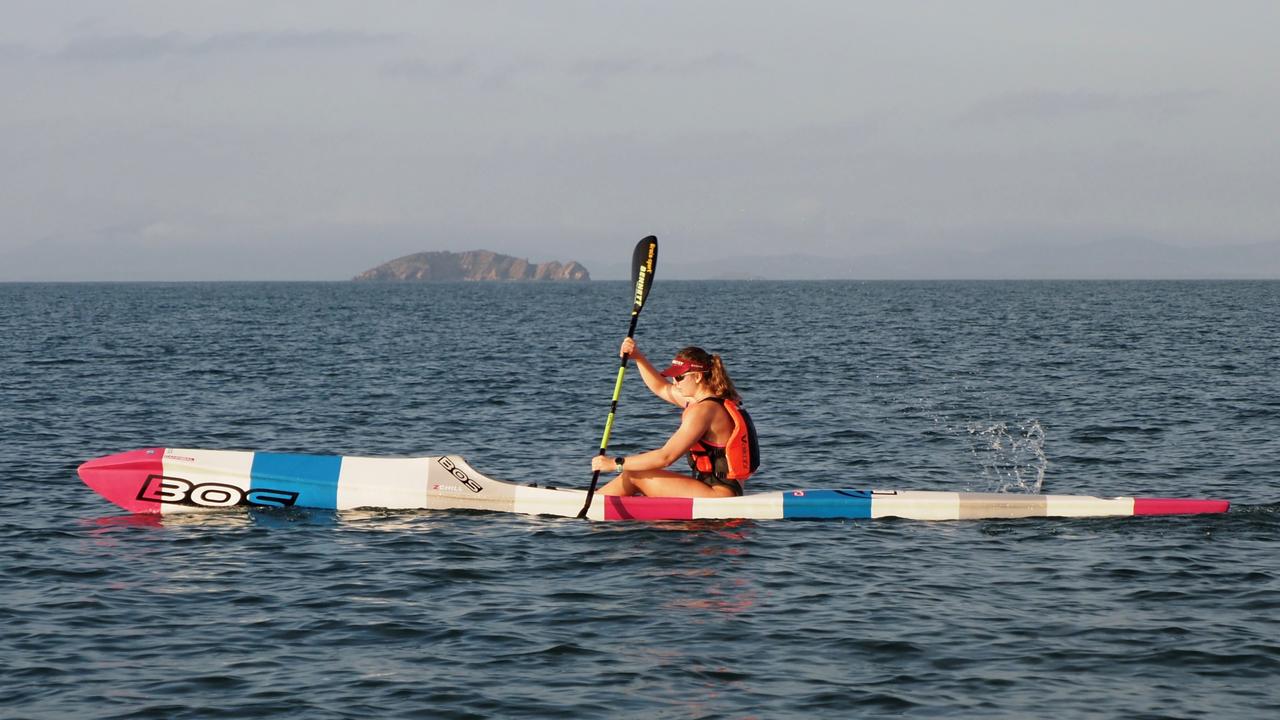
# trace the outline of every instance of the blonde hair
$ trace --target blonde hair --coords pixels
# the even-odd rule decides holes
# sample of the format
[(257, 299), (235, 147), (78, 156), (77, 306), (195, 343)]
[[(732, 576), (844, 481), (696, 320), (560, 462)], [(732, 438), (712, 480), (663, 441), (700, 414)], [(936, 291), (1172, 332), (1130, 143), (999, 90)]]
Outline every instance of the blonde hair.
[(678, 351), (676, 358), (687, 360), (710, 369), (705, 371), (708, 383), (712, 393), (715, 397), (737, 401), (742, 400), (726, 370), (720, 356), (711, 354), (699, 347), (690, 346)]

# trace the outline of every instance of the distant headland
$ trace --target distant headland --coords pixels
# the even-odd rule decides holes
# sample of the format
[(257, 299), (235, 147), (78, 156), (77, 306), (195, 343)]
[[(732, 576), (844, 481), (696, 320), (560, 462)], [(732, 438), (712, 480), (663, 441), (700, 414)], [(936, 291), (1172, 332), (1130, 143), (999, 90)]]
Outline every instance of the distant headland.
[(486, 250), (474, 250), (459, 253), (442, 251), (416, 253), (395, 259), (366, 271), (354, 277), (354, 281), (429, 282), (442, 281), (519, 281), (523, 280), (554, 281), (588, 281), (590, 277), (588, 270), (577, 261), (537, 263), (530, 263), (527, 259), (504, 255)]

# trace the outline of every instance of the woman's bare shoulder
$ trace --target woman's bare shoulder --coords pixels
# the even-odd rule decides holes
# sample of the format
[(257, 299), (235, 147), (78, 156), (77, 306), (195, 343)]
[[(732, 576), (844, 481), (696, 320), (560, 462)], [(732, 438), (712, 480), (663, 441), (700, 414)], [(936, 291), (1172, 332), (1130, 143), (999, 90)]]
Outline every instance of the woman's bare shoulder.
[(657, 395), (661, 398), (683, 409), (687, 407), (694, 401), (690, 398), (680, 393), (674, 384), (668, 383)]

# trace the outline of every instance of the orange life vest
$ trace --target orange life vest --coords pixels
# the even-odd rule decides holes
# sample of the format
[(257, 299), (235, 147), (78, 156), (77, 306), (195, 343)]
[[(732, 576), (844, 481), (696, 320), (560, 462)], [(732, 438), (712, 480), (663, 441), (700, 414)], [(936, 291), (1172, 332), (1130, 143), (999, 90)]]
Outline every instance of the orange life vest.
[(746, 410), (733, 400), (724, 398), (706, 398), (721, 404), (731, 417), (734, 427), (726, 444), (722, 446), (711, 443), (702, 438), (690, 448), (688, 458), (691, 469), (700, 476), (739, 481), (745, 481), (760, 465), (757, 433), (754, 424)]

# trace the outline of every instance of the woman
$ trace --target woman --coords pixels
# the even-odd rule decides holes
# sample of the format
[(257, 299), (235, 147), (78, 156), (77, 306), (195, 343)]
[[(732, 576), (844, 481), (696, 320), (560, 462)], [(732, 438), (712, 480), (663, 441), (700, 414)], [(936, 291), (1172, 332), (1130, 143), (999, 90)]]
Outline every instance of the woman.
[[(658, 371), (639, 349), (633, 339), (626, 338), (619, 351), (634, 360), (646, 385), (655, 395), (684, 409), (680, 426), (661, 448), (627, 457), (595, 456), (592, 461), (593, 471), (616, 471), (618, 476), (599, 490), (599, 494), (628, 496), (638, 494), (657, 497), (732, 497), (743, 495), (742, 483), (758, 465), (758, 448), (754, 427), (747, 413), (738, 406), (741, 400), (719, 357), (696, 347), (682, 349), (667, 369)], [(693, 474), (681, 474), (665, 469), (687, 452)]]

